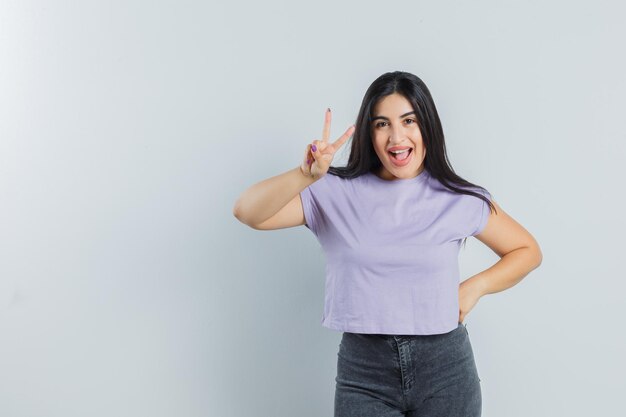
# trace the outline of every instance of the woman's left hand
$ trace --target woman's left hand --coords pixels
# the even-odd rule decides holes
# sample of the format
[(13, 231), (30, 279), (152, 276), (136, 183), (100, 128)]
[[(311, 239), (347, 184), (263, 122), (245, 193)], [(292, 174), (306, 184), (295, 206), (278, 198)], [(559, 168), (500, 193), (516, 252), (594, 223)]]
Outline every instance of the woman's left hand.
[(481, 298), (482, 294), (477, 284), (476, 280), (469, 279), (462, 282), (459, 287), (459, 322), (463, 323), (465, 317), (473, 308)]

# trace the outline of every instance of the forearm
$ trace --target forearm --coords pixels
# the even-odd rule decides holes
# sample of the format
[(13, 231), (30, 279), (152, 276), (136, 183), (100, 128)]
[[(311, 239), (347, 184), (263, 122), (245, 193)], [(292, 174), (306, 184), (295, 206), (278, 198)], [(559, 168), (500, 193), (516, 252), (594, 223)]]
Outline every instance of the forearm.
[(515, 285), (523, 279), (529, 273), (540, 265), (542, 260), (542, 256), (540, 250), (536, 248), (525, 247), (514, 250), (507, 254), (501, 257), (501, 259), (491, 267), (469, 278), (479, 289), (481, 296), (503, 291)]
[(317, 180), (316, 178), (305, 176), (299, 166), (286, 172), (264, 180), (251, 186), (243, 192), (236, 202), (232, 213), (242, 222), (248, 225), (259, 224), (273, 216), (275, 214), (303, 190)]

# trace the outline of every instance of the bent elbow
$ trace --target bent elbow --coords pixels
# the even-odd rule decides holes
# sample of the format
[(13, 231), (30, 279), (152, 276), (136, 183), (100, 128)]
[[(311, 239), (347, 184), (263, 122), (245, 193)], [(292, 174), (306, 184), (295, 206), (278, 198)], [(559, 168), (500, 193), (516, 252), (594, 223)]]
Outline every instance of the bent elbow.
[(255, 224), (251, 223), (247, 217), (242, 213), (240, 208), (238, 204), (235, 204), (232, 211), (234, 217), (241, 223), (251, 228), (256, 230), (260, 230)]
[(535, 262), (535, 264), (534, 268), (538, 268), (541, 264), (543, 259), (543, 255), (541, 249), (537, 245), (533, 250)]
[(248, 223), (245, 218), (245, 217), (241, 211), (241, 210), (239, 202), (238, 200), (233, 207), (232, 212), (233, 216), (242, 223), (248, 225)]

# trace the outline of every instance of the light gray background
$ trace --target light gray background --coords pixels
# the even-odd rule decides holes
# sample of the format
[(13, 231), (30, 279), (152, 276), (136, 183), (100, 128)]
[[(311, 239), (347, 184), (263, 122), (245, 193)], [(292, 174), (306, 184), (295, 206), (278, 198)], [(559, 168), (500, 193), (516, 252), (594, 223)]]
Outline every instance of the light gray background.
[[(626, 85), (624, 6), (619, 1), (575, 1), (317, 2), (263, 1), (222, 5), (198, 1), (1, 1), (0, 6), (0, 415), (8, 417), (47, 416), (332, 416), (339, 333), (321, 327), (325, 258), (313, 234), (303, 227), (267, 232), (250, 229), (232, 217), (233, 203), (248, 186), (298, 166), (307, 143), (320, 137), (325, 107), (333, 108), (332, 137), (336, 138), (354, 121), (367, 86), (384, 71), (403, 70), (415, 73), (428, 84), (440, 112), (452, 164), (460, 175), (491, 190), (495, 200), (538, 239), (544, 254), (543, 264), (513, 289), (483, 297), (466, 319), (483, 385), (483, 416), (588, 416), (621, 411), (625, 374), (623, 238), (625, 230), (623, 180)], [(497, 255), (472, 238), (460, 256), (463, 280), (497, 262)]]

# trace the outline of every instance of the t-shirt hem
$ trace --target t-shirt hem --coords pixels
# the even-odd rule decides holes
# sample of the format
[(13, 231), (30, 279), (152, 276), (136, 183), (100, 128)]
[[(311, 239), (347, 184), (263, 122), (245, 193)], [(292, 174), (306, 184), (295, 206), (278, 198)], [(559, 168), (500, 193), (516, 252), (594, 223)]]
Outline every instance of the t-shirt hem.
[(370, 334), (406, 335), (421, 335), (444, 334), (456, 329), (460, 323), (456, 322), (453, 326), (442, 324), (437, 326), (419, 327), (414, 327), (410, 328), (404, 327), (385, 327), (373, 325), (366, 325), (339, 323), (328, 320), (322, 320), (322, 326), (335, 331), (355, 333)]

